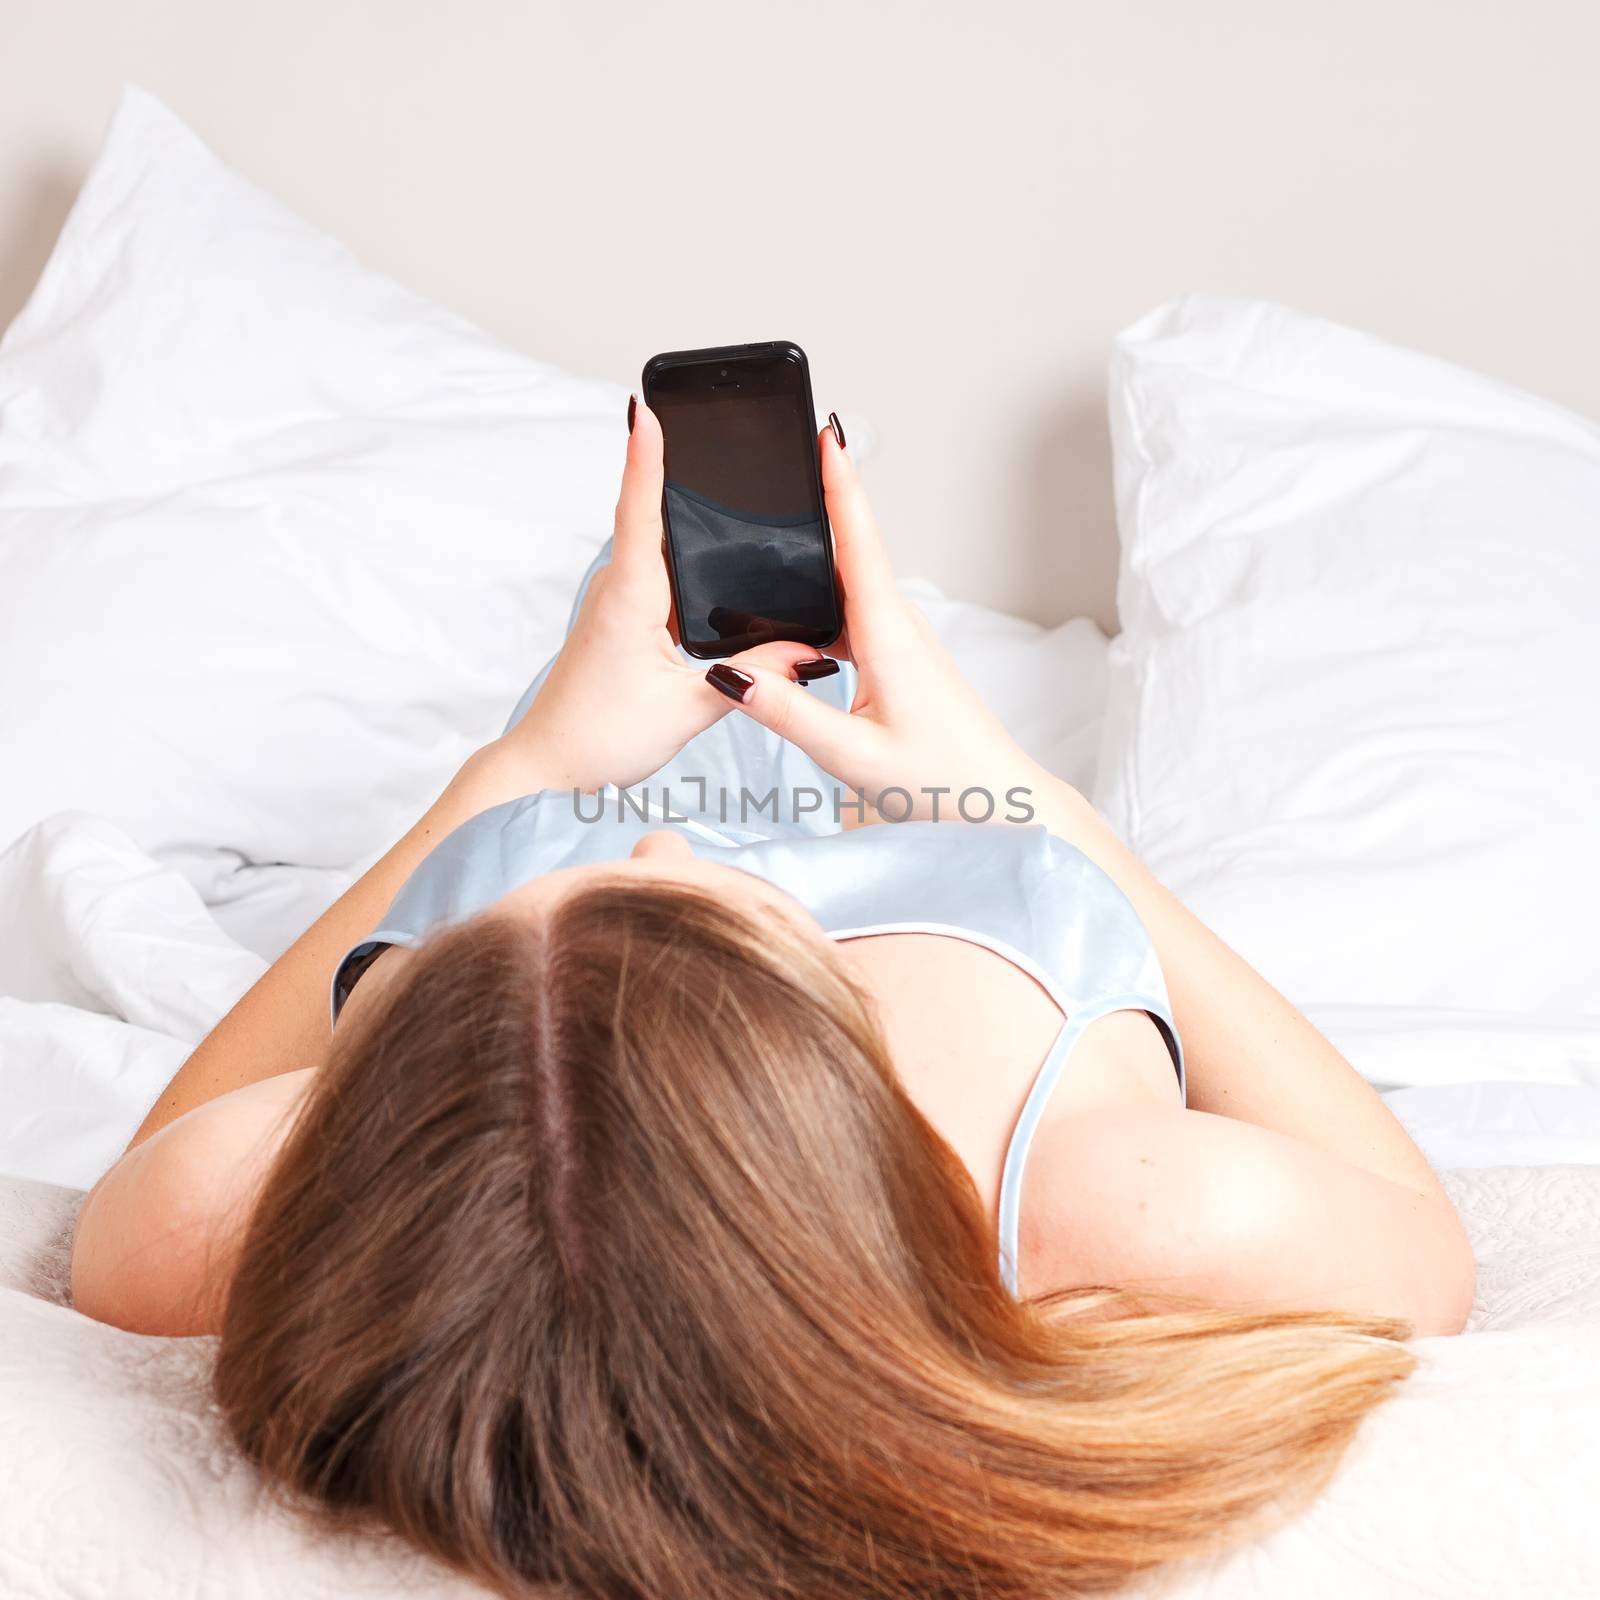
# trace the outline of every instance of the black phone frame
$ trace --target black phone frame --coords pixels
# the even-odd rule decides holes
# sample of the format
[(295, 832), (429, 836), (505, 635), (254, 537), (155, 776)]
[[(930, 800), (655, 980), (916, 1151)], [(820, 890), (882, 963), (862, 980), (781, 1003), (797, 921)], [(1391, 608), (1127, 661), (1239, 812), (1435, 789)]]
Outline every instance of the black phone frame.
[[(781, 340), (658, 353), (645, 362), (640, 381), (645, 402), (654, 409), (653, 395), (659, 378), (670, 372), (679, 373), (701, 367), (737, 366), (741, 362), (772, 362), (775, 358), (793, 363), (797, 369), (804, 416), (816, 419), (807, 358), (804, 350), (792, 341)], [(679, 621), (680, 645), (687, 654), (699, 660), (718, 660), (749, 646), (736, 643), (730, 648), (723, 648), (724, 641), (692, 642), (682, 634), (682, 610), (676, 554), (664, 491), (662, 517), (673, 609)], [(820, 652), (837, 642), (843, 631), (844, 620), (834, 561), (833, 537), (822, 484), (818, 448), (811, 449), (809, 460), (822, 530), (828, 585), (834, 601), (834, 633), (814, 646)], [(708, 394), (713, 387), (708, 381), (705, 386)]]

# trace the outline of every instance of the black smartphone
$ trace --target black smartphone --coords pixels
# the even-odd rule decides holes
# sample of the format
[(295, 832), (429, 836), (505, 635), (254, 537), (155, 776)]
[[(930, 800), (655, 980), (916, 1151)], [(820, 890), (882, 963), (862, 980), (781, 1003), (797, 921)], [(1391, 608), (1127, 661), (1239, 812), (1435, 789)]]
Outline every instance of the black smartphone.
[(831, 536), (823, 500), (816, 431), (807, 357), (793, 342), (771, 342), (657, 354), (643, 367), (643, 395), (664, 429), (663, 517), (670, 579), (682, 647), (695, 658), (716, 659), (773, 639), (792, 640), (820, 649), (834, 642), (842, 629), (842, 611), (836, 589)]

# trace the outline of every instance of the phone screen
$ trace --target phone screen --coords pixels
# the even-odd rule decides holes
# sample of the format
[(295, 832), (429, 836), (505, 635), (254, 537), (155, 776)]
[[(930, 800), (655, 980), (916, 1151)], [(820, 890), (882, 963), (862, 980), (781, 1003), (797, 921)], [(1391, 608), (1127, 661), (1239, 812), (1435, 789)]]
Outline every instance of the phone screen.
[(769, 354), (744, 359), (724, 353), (708, 363), (686, 362), (646, 380), (647, 399), (662, 424), (665, 444), (664, 512), (681, 639), (691, 654), (726, 656), (768, 639), (793, 639), (820, 647), (836, 638), (840, 626), (826, 519), (822, 501), (809, 385), (803, 365)]

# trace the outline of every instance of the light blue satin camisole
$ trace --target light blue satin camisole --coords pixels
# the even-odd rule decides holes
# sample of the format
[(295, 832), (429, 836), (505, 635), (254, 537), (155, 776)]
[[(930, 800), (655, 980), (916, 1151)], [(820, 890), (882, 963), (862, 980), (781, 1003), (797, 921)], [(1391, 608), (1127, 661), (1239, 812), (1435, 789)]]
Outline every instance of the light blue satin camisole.
[[(333, 1015), (366, 961), (387, 945), (416, 943), (431, 930), (480, 912), (511, 889), (559, 867), (624, 859), (642, 834), (665, 826), (681, 833), (697, 857), (754, 873), (800, 902), (835, 941), (889, 933), (938, 933), (989, 948), (1035, 979), (1066, 1019), (1026, 1097), (1003, 1158), (999, 1211), (999, 1271), (1010, 1292), (1016, 1293), (1020, 1193), (1027, 1153), (1050, 1096), (1086, 1026), (1114, 1010), (1144, 1010), (1156, 1020), (1173, 1058), (1180, 1104), (1186, 1095), (1183, 1056), (1156, 953), (1137, 912), (1113, 880), (1081, 851), (1039, 826), (1001, 822), (888, 822), (841, 832), (832, 811), (836, 784), (797, 750), (735, 712), (689, 744), (669, 766), (629, 792), (631, 804), (619, 807), (615, 791), (576, 799), (569, 791), (544, 791), (496, 806), (472, 818), (441, 841), (406, 881), (376, 930), (345, 956), (334, 977)], [(810, 691), (846, 709), (854, 694), (854, 670), (846, 663), (838, 674)], [(777, 789), (777, 817), (739, 805), (741, 790), (760, 798)], [(544, 678), (540, 673), (511, 716), (520, 718)], [(787, 798), (806, 791), (825, 798), (814, 810)]]

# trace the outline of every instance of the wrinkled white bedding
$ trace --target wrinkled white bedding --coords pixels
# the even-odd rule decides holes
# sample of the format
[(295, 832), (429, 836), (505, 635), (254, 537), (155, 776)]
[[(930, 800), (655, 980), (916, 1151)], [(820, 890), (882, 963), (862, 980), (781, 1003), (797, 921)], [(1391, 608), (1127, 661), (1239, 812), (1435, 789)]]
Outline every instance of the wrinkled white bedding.
[[(463, 1592), (457, 1583), (383, 1541), (327, 1542), (258, 1498), (252, 1478), (219, 1436), (205, 1402), (206, 1343), (138, 1338), (89, 1322), (64, 1305), (65, 1244), (81, 1191), (110, 1163), (171, 1071), (287, 938), (339, 890), (343, 876), (192, 861), (164, 867), (103, 819), (68, 814), (37, 827), (0, 860), (0, 1049), (0, 1173), (0, 1267), (0, 1593), (99, 1600)], [(1329, 1493), (1289, 1529), (1177, 1584), (1179, 1600), (1387, 1596), (1558, 1600), (1600, 1592), (1600, 1547), (1589, 1514), (1600, 1463), (1600, 1171), (1600, 1156), (1600, 1089), (1559, 1082), (1440, 1083), (1451, 1036), (1427, 1016), (1409, 1019), (1409, 1040), (1421, 1085), (1391, 1092), (1389, 1101), (1445, 1175), (1478, 1246), (1480, 1290), (1468, 1336), (1418, 1341), (1425, 1369), (1371, 1419)], [(1350, 1038), (1378, 1037), (1385, 1060), (1406, 1054), (1408, 1019), (1398, 1014), (1375, 1036), (1371, 1017)], [(1516, 1046), (1505, 1018), (1498, 1021), (1501, 1048)]]

